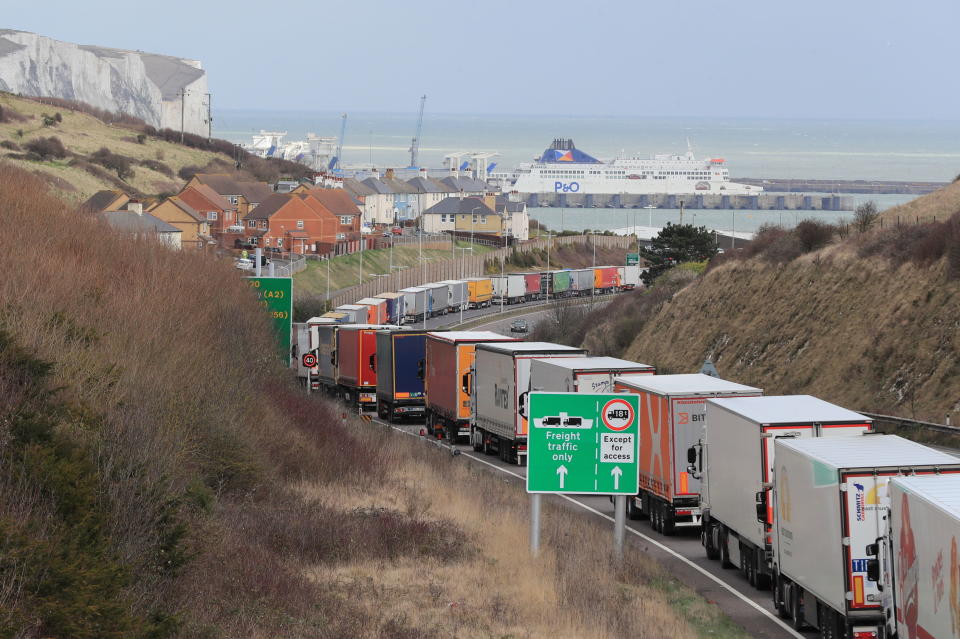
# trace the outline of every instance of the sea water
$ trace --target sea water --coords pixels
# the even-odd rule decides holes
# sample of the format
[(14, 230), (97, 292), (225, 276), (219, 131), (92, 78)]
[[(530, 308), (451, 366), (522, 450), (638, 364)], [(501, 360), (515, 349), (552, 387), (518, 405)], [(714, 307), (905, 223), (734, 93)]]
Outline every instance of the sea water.
[[(556, 137), (573, 138), (578, 148), (603, 160), (620, 154), (685, 153), (689, 145), (698, 158), (724, 157), (732, 177), (857, 180), (950, 181), (960, 173), (960, 121), (767, 119), (749, 118), (681, 118), (432, 114), (428, 110), (424, 116), (420, 150), (420, 165), (440, 168), (445, 154), (460, 151), (488, 151), (500, 154), (491, 160), (501, 171), (538, 156)], [(416, 113), (348, 113), (343, 158), (345, 165), (372, 165), (382, 169), (407, 166), (410, 161), (409, 147), (416, 127)], [(216, 136), (247, 144), (260, 129), (288, 131), (287, 142), (306, 138), (307, 132), (334, 137), (340, 133), (341, 118), (337, 112), (222, 110), (214, 114)], [(734, 211), (701, 210), (684, 212), (684, 220), (719, 229), (754, 230), (764, 222), (789, 225), (810, 216), (830, 222), (849, 218), (851, 212)], [(628, 213), (618, 209), (531, 209), (532, 216), (552, 227), (571, 230), (620, 228)], [(637, 224), (679, 222), (679, 210), (639, 210)], [(911, 195), (854, 195), (855, 203), (873, 199), (882, 208), (909, 200)]]

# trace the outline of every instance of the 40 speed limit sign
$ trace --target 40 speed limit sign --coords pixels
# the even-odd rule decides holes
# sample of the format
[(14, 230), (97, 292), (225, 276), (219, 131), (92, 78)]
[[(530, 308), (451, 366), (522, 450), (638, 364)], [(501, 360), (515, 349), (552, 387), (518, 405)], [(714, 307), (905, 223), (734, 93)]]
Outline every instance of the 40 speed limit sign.
[(639, 396), (619, 394), (549, 393), (531, 392), (529, 414), (527, 491), (533, 493), (570, 493), (615, 495), (619, 494), (634, 495), (638, 492), (638, 459), (639, 431), (637, 422)]

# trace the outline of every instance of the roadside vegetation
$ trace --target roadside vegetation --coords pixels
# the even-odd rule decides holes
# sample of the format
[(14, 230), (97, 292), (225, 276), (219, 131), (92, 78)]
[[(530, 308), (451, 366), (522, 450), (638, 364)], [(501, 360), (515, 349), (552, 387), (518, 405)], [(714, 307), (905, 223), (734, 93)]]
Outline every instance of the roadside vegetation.
[[(392, 262), (389, 248), (369, 250), (363, 251), (363, 281), (369, 281), (376, 278), (378, 274), (388, 274), (392, 265), (395, 270), (418, 268), (421, 253), (417, 244), (404, 244), (393, 247)], [(360, 284), (360, 252), (334, 257), (329, 261), (331, 294), (341, 289)], [(308, 260), (306, 270), (294, 275), (294, 281), (299, 294), (306, 296), (324, 296), (327, 289), (327, 269), (328, 265), (326, 260)], [(422, 251), (424, 262), (429, 263), (454, 259), (449, 244), (444, 248), (437, 248), (438, 244), (426, 243)], [(479, 255), (495, 249), (492, 247), (476, 243), (471, 246), (470, 241), (456, 241), (458, 259), (462, 248), (468, 249), (466, 255), (474, 254)]]
[(615, 569), (597, 548), (609, 529), (559, 506), (545, 508), (545, 553), (535, 562), (526, 553), (526, 499), (521, 490), (407, 437), (348, 417), (338, 405), (302, 393), (276, 359), (269, 322), (235, 268), (199, 254), (177, 252), (115, 234), (96, 220), (78, 217), (35, 176), (0, 162), (0, 215), (6, 231), (0, 238), (0, 536), (0, 638), (311, 637), (489, 637), (741, 636), (714, 607), (678, 584), (634, 546), (624, 567)]

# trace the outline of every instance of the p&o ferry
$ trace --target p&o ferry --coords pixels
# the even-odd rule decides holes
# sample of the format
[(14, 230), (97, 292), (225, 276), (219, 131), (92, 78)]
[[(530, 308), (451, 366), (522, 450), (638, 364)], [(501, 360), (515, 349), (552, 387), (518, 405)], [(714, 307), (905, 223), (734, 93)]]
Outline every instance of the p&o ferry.
[(761, 187), (731, 182), (724, 158), (697, 159), (690, 148), (685, 155), (658, 154), (648, 157), (620, 155), (608, 162), (601, 161), (576, 148), (572, 139), (555, 139), (539, 158), (531, 163), (522, 163), (513, 173), (491, 173), (489, 177), (500, 183), (502, 189), (527, 194), (544, 193), (617, 194), (639, 195), (644, 194), (680, 195), (684, 194), (753, 195), (763, 192)]

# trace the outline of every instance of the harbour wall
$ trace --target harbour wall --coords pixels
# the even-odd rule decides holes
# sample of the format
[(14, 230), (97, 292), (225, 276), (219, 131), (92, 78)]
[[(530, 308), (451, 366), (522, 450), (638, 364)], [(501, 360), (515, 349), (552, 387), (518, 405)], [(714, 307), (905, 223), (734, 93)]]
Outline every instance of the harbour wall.
[(756, 195), (692, 194), (686, 195), (648, 194), (640, 195), (618, 194), (589, 194), (555, 193), (521, 194), (528, 207), (597, 208), (643, 208), (650, 207), (666, 209), (702, 209), (787, 210), (851, 211), (854, 207), (853, 197), (848, 195), (826, 194), (764, 192)]

